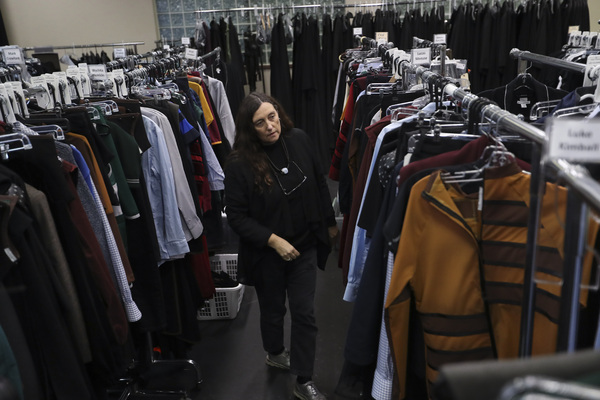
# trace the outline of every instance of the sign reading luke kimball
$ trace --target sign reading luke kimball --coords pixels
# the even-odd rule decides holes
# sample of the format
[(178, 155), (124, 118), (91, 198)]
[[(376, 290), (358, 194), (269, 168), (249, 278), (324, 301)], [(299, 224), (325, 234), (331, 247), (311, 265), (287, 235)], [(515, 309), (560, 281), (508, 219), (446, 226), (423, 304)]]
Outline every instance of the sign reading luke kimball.
[(549, 158), (561, 158), (568, 161), (579, 162), (600, 162), (600, 121), (588, 119), (589, 120), (579, 120), (561, 119), (553, 118), (546, 130), (549, 139), (548, 154)]

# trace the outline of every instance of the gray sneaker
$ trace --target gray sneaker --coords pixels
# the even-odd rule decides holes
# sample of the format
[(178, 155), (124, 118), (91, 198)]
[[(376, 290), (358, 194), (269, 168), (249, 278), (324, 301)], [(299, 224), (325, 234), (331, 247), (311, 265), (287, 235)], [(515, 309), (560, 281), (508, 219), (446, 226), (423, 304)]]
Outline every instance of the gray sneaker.
[(304, 384), (299, 384), (301, 383), (296, 382), (294, 388), (294, 395), (298, 398), (304, 400), (326, 400), (326, 396), (321, 393), (317, 388), (313, 381), (309, 381)]
[(266, 360), (266, 364), (270, 366), (286, 370), (290, 370), (290, 355), (289, 350), (285, 349), (282, 353), (278, 355), (273, 355), (267, 352)]

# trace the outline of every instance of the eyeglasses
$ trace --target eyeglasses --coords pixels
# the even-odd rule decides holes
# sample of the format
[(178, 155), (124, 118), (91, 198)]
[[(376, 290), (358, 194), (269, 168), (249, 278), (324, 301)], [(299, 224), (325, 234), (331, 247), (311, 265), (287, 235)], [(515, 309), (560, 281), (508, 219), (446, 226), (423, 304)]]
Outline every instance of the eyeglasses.
[[(299, 166), (293, 161), (291, 161), (290, 166), (290, 170), (288, 174), (282, 175), (275, 173), (274, 175), (278, 183), (284, 194), (284, 195), (288, 196), (297, 190), (307, 179), (307, 177)], [(284, 182), (281, 182), (283, 178)]]
[[(254, 124), (254, 125), (256, 129), (261, 129), (265, 127), (267, 123), (265, 119), (261, 119), (252, 123)], [(277, 121), (278, 117), (278, 113), (275, 111), (266, 116), (268, 121), (273, 123)]]

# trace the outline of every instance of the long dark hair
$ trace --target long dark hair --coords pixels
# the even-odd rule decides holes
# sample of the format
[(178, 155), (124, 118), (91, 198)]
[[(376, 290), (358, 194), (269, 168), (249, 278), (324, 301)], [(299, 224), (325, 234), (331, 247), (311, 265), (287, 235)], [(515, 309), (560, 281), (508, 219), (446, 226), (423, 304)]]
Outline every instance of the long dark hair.
[(281, 136), (293, 128), (293, 123), (279, 102), (272, 97), (266, 94), (258, 92), (252, 92), (242, 100), (238, 110), (235, 122), (236, 126), (235, 140), (232, 153), (230, 155), (230, 159), (242, 159), (246, 161), (250, 164), (255, 176), (255, 180), (254, 184), (262, 191), (271, 185), (273, 181), (269, 172), (269, 165), (267, 157), (264, 152), (253, 122), (254, 114), (263, 103), (271, 103), (277, 111), (279, 115), (281, 127)]

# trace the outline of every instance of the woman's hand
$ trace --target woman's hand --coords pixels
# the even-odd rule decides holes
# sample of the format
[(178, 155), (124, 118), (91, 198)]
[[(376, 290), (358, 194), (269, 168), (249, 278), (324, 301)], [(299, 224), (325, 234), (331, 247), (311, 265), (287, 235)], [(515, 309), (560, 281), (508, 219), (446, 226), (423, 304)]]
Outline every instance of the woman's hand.
[(335, 246), (336, 243), (339, 235), (339, 229), (337, 225), (336, 225), (328, 227), (328, 232), (331, 246)]
[(286, 240), (272, 233), (268, 240), (268, 246), (272, 247), (279, 255), (282, 259), (286, 261), (290, 261), (295, 259), (300, 256), (300, 253)]

